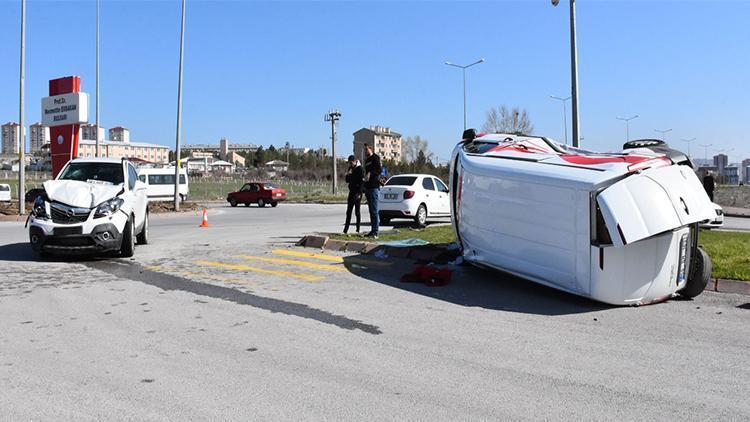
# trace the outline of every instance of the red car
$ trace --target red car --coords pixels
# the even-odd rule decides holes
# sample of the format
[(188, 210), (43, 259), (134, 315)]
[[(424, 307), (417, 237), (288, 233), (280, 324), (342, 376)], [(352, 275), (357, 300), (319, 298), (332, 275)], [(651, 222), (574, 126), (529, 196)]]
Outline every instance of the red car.
[(265, 207), (266, 204), (270, 204), (272, 207), (276, 207), (279, 202), (286, 200), (286, 191), (270, 183), (260, 183), (254, 182), (250, 183), (246, 183), (239, 191), (228, 193), (227, 200), (233, 208), (242, 203), (246, 206), (256, 202), (259, 207)]

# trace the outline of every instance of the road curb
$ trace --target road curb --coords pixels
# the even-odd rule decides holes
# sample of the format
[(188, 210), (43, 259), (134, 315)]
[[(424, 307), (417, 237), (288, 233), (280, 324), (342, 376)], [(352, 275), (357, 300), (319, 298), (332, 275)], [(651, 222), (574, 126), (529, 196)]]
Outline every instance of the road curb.
[(750, 282), (735, 280), (723, 279), (717, 278), (709, 281), (709, 283), (706, 289), (711, 291), (723, 293), (729, 293), (746, 295), (750, 295)]
[(434, 244), (405, 247), (397, 247), (379, 244), (375, 242), (337, 240), (331, 239), (327, 236), (319, 235), (308, 235), (299, 240), (295, 245), (305, 247), (328, 250), (355, 252), (367, 254), (371, 255), (376, 254), (382, 254), (386, 256), (397, 258), (408, 258), (418, 261), (446, 263), (455, 260), (458, 256), (460, 252), (457, 250), (449, 250), (447, 245), (438, 245)]

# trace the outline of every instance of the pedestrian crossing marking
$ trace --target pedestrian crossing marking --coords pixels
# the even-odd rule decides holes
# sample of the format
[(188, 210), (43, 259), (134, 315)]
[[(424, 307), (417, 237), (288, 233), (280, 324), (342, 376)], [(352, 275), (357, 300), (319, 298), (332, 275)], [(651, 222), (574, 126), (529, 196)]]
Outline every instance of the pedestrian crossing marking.
[(194, 262), (195, 264), (218, 268), (229, 269), (239, 271), (246, 271), (292, 278), (312, 282), (320, 281), (324, 277), (309, 274), (290, 272), (291, 271), (272, 270), (250, 266), (242, 264), (236, 264), (213, 261), (207, 261), (199, 260)]
[(236, 257), (245, 259), (271, 263), (290, 265), (313, 269), (319, 270), (339, 272), (347, 272), (346, 268), (339, 266), (334, 266), (330, 264), (321, 264), (291, 259), (275, 258), (271, 258), (259, 256), (245, 255), (240, 255)]

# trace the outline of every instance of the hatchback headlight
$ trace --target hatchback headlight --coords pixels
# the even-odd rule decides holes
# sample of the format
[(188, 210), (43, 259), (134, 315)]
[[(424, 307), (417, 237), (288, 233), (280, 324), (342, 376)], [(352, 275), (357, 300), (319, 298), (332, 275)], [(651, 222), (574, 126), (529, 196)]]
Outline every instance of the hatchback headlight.
[(32, 215), (36, 218), (43, 219), (47, 219), (49, 218), (46, 211), (46, 202), (42, 195), (38, 195), (35, 200), (32, 209)]
[(95, 213), (94, 217), (98, 218), (110, 216), (117, 212), (125, 201), (121, 198), (117, 197), (104, 202), (97, 207)]

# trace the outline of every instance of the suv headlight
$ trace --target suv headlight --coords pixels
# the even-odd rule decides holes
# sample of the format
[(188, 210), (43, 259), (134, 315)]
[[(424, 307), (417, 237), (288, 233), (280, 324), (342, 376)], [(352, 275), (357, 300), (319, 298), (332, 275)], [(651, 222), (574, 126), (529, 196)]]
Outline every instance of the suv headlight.
[(46, 210), (46, 202), (42, 195), (38, 195), (35, 200), (32, 209), (32, 214), (35, 218), (44, 219), (49, 219)]
[(125, 201), (121, 198), (117, 197), (106, 201), (99, 205), (96, 209), (94, 217), (98, 218), (110, 216), (117, 212)]

